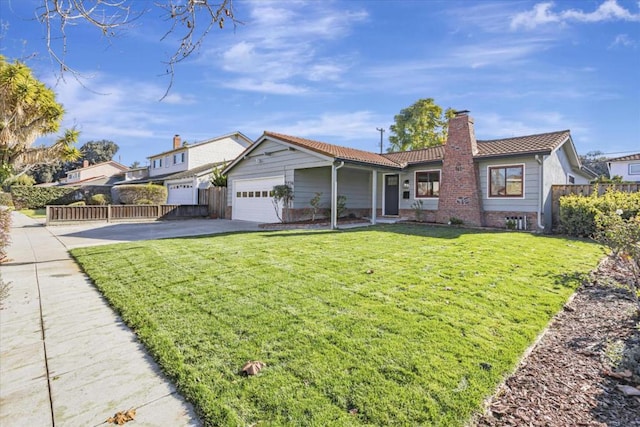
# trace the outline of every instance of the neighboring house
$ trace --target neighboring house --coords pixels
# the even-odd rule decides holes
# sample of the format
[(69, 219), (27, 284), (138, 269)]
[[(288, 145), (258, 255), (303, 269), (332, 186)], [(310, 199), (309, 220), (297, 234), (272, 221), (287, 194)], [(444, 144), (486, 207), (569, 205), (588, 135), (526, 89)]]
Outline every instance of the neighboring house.
[(612, 179), (615, 176), (621, 176), (623, 181), (630, 182), (640, 182), (640, 153), (609, 159), (607, 163), (609, 175)]
[(128, 181), (120, 184), (140, 184), (152, 182), (166, 186), (168, 190), (168, 204), (198, 204), (198, 189), (210, 187), (209, 176), (215, 168), (220, 167), (226, 162), (230, 162), (251, 145), (252, 141), (240, 132), (236, 132), (193, 144), (182, 143), (179, 135), (174, 136), (172, 149), (149, 157), (150, 163), (146, 177)]
[(83, 167), (66, 172), (66, 179), (61, 180), (60, 185), (69, 186), (105, 185), (110, 186), (124, 179), (124, 174), (128, 169), (126, 166), (114, 161), (109, 161), (96, 164), (90, 166), (88, 161), (84, 159)]
[(487, 141), (476, 141), (472, 118), (463, 110), (450, 120), (447, 144), (415, 151), (379, 154), (271, 132), (266, 132), (250, 147), (225, 169), (228, 179), (228, 218), (264, 222), (278, 222), (272, 199), (272, 190), (275, 185), (288, 184), (293, 188), (294, 198), (291, 213), (294, 219), (308, 216), (309, 202), (316, 192), (322, 192), (322, 203), (330, 209), (332, 227), (337, 226), (337, 195), (345, 196), (348, 213), (369, 218), (374, 224), (378, 215), (414, 218), (417, 209), (422, 210), (423, 220), (447, 224), (454, 217), (469, 225), (503, 227), (507, 218), (516, 217), (530, 229), (550, 227), (551, 213), (551, 186), (555, 184), (585, 184), (596, 176), (583, 169), (568, 130), (542, 134)]
[(147, 167), (139, 167), (135, 168), (131, 168), (126, 171), (125, 176), (125, 181), (139, 180), (147, 178), (149, 175), (149, 168)]

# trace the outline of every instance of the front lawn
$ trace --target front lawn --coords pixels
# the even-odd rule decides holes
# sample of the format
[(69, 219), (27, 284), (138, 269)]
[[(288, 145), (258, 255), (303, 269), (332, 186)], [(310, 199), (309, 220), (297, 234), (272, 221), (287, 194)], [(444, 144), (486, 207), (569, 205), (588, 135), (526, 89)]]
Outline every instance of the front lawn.
[[(153, 241), (77, 249), (72, 252), (88, 274), (185, 394), (196, 406), (207, 425), (463, 425), (514, 366), (522, 354), (604, 253), (601, 247), (589, 242), (516, 233), (473, 231), (453, 228), (398, 224), (331, 232), (301, 230), (234, 234)], [(257, 376), (240, 376), (242, 365), (249, 360), (265, 361), (266, 366)]]
[(19, 210), (19, 212), (30, 217), (34, 219), (42, 219), (46, 218), (46, 209), (42, 208), (40, 209), (23, 209)]

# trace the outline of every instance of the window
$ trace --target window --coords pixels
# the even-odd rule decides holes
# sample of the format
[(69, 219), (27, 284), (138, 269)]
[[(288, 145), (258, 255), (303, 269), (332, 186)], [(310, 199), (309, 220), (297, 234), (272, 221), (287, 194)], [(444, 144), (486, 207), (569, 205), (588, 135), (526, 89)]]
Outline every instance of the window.
[(424, 171), (420, 172), (416, 172), (415, 177), (416, 183), (415, 198), (420, 198), (439, 197), (440, 171)]
[(640, 175), (640, 163), (630, 163), (629, 166), (629, 175)]
[(489, 167), (489, 197), (523, 197), (524, 193), (523, 181), (524, 173), (524, 165), (505, 166)]
[(568, 173), (567, 178), (568, 184), (575, 184), (575, 177), (573, 175), (569, 174)]
[(185, 159), (185, 152), (181, 152), (173, 155), (173, 163), (175, 164), (179, 164), (184, 163)]
[(153, 162), (153, 168), (161, 168), (162, 166), (162, 160), (161, 158), (159, 159), (154, 159)]

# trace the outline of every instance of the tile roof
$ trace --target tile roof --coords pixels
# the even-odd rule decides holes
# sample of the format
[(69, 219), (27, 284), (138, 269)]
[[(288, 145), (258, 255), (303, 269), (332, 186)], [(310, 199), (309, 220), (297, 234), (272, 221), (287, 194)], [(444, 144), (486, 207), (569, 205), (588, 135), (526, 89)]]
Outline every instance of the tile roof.
[(636, 160), (640, 160), (640, 153), (635, 153), (637, 154), (633, 154), (619, 157), (608, 159), (607, 161), (611, 162), (612, 161), (625, 161)]
[(419, 163), (442, 160), (444, 156), (444, 144), (439, 146), (417, 150), (401, 152), (395, 152), (383, 154), (384, 157), (401, 165), (409, 165)]
[[(398, 168), (404, 167), (408, 165), (440, 161), (444, 158), (445, 146), (443, 145), (411, 151), (380, 154), (326, 143), (272, 132), (265, 131), (264, 135), (269, 136), (302, 147), (306, 148), (321, 154), (339, 159), (369, 164)], [(548, 152), (554, 150), (566, 141), (570, 136), (570, 130), (565, 130), (554, 132), (492, 140), (477, 140), (478, 152), (476, 158)]]
[(475, 157), (483, 157), (508, 155), (551, 151), (559, 146), (570, 137), (570, 130), (561, 131), (495, 140), (478, 140), (477, 143), (479, 154)]
[(305, 148), (321, 154), (343, 160), (389, 167), (398, 168), (399, 164), (379, 154), (362, 150), (339, 146), (318, 141), (281, 134), (273, 132), (265, 131), (263, 135), (272, 137), (299, 147)]

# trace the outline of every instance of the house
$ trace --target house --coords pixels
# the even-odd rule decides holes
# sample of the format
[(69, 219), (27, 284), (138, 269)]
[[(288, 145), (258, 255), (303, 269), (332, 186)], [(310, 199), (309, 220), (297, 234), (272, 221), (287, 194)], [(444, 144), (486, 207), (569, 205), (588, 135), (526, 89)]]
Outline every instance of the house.
[(166, 186), (168, 191), (167, 204), (198, 204), (198, 189), (209, 187), (209, 176), (213, 170), (234, 159), (248, 147), (252, 144), (251, 140), (240, 132), (235, 132), (193, 144), (183, 143), (179, 135), (174, 135), (172, 149), (148, 157), (150, 163), (147, 176), (127, 181), (126, 184), (156, 183)]
[(609, 175), (612, 179), (615, 176), (621, 176), (623, 181), (628, 182), (640, 182), (640, 153), (633, 154), (610, 159), (607, 162), (607, 166), (609, 171)]
[(476, 141), (473, 120), (466, 111), (460, 111), (450, 120), (448, 138), (445, 145), (415, 151), (379, 154), (271, 132), (266, 132), (223, 171), (228, 177), (228, 218), (262, 222), (276, 222), (282, 213), (275, 211), (271, 191), (275, 185), (287, 184), (293, 189), (294, 199), (289, 213), (293, 219), (308, 216), (309, 202), (316, 192), (322, 192), (322, 203), (330, 208), (332, 226), (336, 228), (338, 195), (346, 196), (347, 213), (369, 218), (373, 224), (379, 215), (414, 219), (417, 209), (425, 221), (447, 223), (453, 218), (461, 220), (467, 225), (504, 227), (507, 219), (516, 219), (521, 228), (536, 229), (549, 228), (551, 216), (551, 188), (552, 184), (587, 183), (595, 177), (581, 166), (569, 130), (496, 140)]
[(66, 172), (66, 178), (60, 182), (61, 185), (70, 186), (105, 185), (110, 186), (123, 179), (125, 173), (129, 168), (115, 161), (109, 161), (91, 165), (89, 164), (88, 160), (84, 160), (83, 167)]

